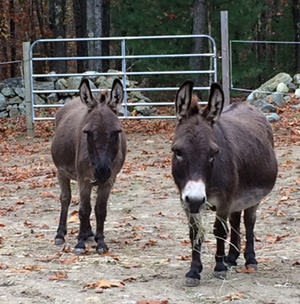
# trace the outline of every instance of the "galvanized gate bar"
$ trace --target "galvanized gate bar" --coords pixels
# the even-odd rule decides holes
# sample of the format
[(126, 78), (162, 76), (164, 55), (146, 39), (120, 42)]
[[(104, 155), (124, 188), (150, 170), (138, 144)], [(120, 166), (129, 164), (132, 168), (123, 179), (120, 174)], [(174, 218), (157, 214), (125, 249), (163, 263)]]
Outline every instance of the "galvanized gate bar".
[[(233, 72), (232, 61), (233, 63), (232, 56), (232, 48), (233, 48), (232, 44), (235, 43), (257, 44), (281, 44), (285, 45), (290, 44), (300, 44), (300, 42), (294, 41), (264, 41), (246, 40), (230, 40), (229, 43), (230, 63), (230, 89), (233, 90), (237, 91), (248, 92), (250, 93), (254, 91), (255, 90), (250, 89), (238, 88), (234, 87), (232, 74)], [(259, 91), (262, 93), (266, 93), (269, 94), (274, 92), (263, 91)]]
[[(36, 90), (34, 87), (34, 79), (45, 77), (53, 77), (57, 78), (62, 77), (89, 76), (121, 76), (124, 88), (124, 101), (122, 105), (125, 109), (123, 118), (137, 119), (146, 118), (159, 118), (163, 119), (168, 118), (174, 118), (174, 116), (127, 116), (127, 106), (173, 106), (175, 102), (160, 102), (138, 103), (128, 103), (127, 98), (127, 92), (140, 91), (175, 91), (179, 87), (157, 87), (145, 88), (141, 87), (135, 88), (130, 88), (126, 86), (126, 80), (127, 76), (160, 75), (209, 74), (213, 75), (213, 81), (217, 82), (217, 54), (216, 45), (214, 39), (207, 35), (177, 35), (167, 36), (162, 36), (125, 37), (109, 37), (87, 38), (48, 39), (41, 39), (36, 41), (31, 45), (30, 52), (30, 79), (32, 91), (32, 104), (33, 122), (40, 120), (53, 120), (55, 117), (36, 117), (35, 109), (42, 108), (57, 108), (64, 105), (58, 104), (52, 104), (36, 105), (34, 101), (34, 94), (63, 93), (69, 92), (74, 94), (80, 90)], [(53, 42), (54, 43), (78, 42), (79, 41), (119, 41), (121, 45), (121, 54), (112, 56), (96, 56), (54, 57), (50, 58), (46, 57), (33, 57), (33, 48), (39, 43)], [(126, 41), (135, 40), (171, 39), (183, 39), (181, 38), (193, 39), (198, 38), (207, 39), (211, 42), (213, 51), (199, 54), (165, 54), (133, 55), (126, 55)], [(43, 74), (33, 74), (33, 62), (61, 60), (67, 61), (72, 60), (102, 60), (117, 59), (122, 61), (122, 71), (114, 73), (104, 72), (80, 73)], [(173, 71), (143, 71), (137, 72), (135, 71), (127, 72), (126, 60), (132, 59), (161, 58), (183, 58), (186, 57), (205, 57), (213, 61), (213, 69), (197, 71), (193, 70)], [(203, 87), (195, 87), (194, 90), (209, 90), (208, 86)], [(99, 92), (100, 89), (93, 90), (93, 92)]]

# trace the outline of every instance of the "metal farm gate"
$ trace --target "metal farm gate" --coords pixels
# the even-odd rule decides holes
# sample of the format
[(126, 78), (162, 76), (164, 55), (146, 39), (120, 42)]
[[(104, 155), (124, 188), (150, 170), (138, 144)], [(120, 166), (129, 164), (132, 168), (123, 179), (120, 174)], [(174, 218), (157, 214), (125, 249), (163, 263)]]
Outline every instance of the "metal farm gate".
[[(26, 42), (23, 45), (24, 67), (24, 73), (26, 92), (26, 102), (28, 106), (31, 102), (31, 109), (27, 111), (27, 121), (28, 119), (28, 112), (32, 117), (31, 121), (27, 122), (27, 128), (31, 129), (29, 124), (32, 124), (32, 129), (34, 129), (33, 123), (40, 120), (53, 120), (54, 116), (36, 116), (37, 111), (46, 108), (55, 108), (63, 106), (62, 104), (37, 104), (36, 99), (38, 94), (65, 93), (72, 93), (79, 92), (79, 90), (69, 90), (43, 89), (35, 87), (38, 80), (53, 77), (57, 79), (79, 76), (89, 77), (102, 76), (117, 76), (122, 80), (124, 88), (124, 101), (122, 105), (124, 108), (124, 116), (119, 118), (135, 119), (148, 118), (146, 119), (158, 118), (162, 119), (171, 118), (175, 116), (164, 115), (134, 116), (129, 116), (127, 111), (128, 107), (145, 106), (174, 106), (174, 102), (168, 102), (164, 101), (160, 102), (133, 103), (129, 102), (127, 97), (130, 92), (136, 91), (144, 93), (158, 91), (176, 91), (178, 87), (163, 86), (163, 82), (160, 87), (133, 87), (129, 88), (127, 85), (127, 79), (131, 77), (148, 77), (152, 75), (167, 75), (170, 81), (176, 75), (186, 75), (186, 78), (191, 78), (197, 74), (208, 74), (212, 83), (217, 81), (217, 51), (215, 42), (213, 38), (207, 35), (179, 35), (177, 36), (156, 36), (134, 37), (85, 38), (69, 39), (44, 39), (38, 40), (31, 44)], [(119, 54), (111, 56), (77, 57), (39, 57), (35, 55), (35, 51), (38, 44), (50, 43), (75, 43), (79, 41), (104, 41), (107, 40), (120, 45), (116, 48), (121, 52)], [(208, 52), (201, 54), (182, 53), (176, 54), (155, 54), (131, 55), (127, 46), (133, 40), (142, 43), (148, 42), (152, 40), (167, 40), (171, 43), (179, 43), (185, 39), (191, 40), (198, 39), (203, 39), (207, 40)], [(107, 72), (96, 72), (74, 73), (51, 74), (34, 73), (35, 69), (35, 65), (39, 62), (62, 61), (72, 61), (83, 60), (117, 60), (121, 61), (121, 71)], [(155, 60), (163, 60), (167, 58), (175, 60), (181, 60), (192, 57), (202, 57), (210, 62), (205, 65), (211, 67), (207, 70), (153, 70), (150, 63)], [(147, 59), (149, 63), (146, 70), (135, 71), (131, 67), (128, 71), (128, 61), (133, 60), (138, 60)], [(195, 87), (194, 90), (209, 90), (209, 87)], [(94, 89), (93, 92), (99, 92), (101, 89)]]

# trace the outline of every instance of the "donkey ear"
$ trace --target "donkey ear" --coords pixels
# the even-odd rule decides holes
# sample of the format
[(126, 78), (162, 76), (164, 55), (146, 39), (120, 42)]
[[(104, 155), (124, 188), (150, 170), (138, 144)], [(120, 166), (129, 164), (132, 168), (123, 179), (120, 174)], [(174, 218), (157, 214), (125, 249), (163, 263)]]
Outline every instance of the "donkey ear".
[(108, 106), (115, 112), (117, 111), (117, 107), (122, 103), (124, 97), (123, 86), (121, 81), (117, 78), (116, 78), (113, 83), (110, 99), (108, 102)]
[(223, 91), (221, 87), (218, 83), (213, 83), (211, 86), (208, 104), (204, 111), (203, 111), (202, 115), (206, 120), (212, 124), (213, 124), (217, 121), (220, 116), (223, 109), (224, 101), (224, 95)]
[(87, 79), (82, 79), (82, 80), (79, 87), (80, 93), (80, 97), (82, 102), (87, 106), (90, 111), (97, 105), (97, 102), (92, 93), (90, 87), (89, 80)]
[(192, 93), (194, 84), (192, 80), (186, 80), (181, 86), (178, 91), (176, 95), (175, 103), (177, 118), (180, 121), (183, 117), (187, 117), (189, 113), (189, 108), (191, 104), (192, 97)]

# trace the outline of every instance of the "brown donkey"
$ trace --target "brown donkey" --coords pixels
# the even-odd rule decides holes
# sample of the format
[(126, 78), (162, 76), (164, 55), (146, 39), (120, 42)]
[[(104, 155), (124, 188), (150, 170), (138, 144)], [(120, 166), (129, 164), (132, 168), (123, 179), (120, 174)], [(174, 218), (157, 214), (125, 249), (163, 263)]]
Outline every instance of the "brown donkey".
[[(192, 248), (192, 261), (190, 270), (186, 275), (186, 285), (191, 286), (198, 286), (202, 269), (201, 256), (201, 245), (203, 234), (199, 220), (201, 209), (208, 205), (217, 212), (214, 229), (217, 245), (215, 258), (216, 262), (214, 272), (217, 277), (225, 277), (228, 266), (235, 266), (240, 252), (240, 224), (242, 211), (244, 211), (244, 221), (246, 232), (246, 246), (244, 254), (246, 262), (246, 267), (256, 267), (257, 263), (254, 250), (254, 229), (257, 208), (260, 202), (272, 189), (275, 183), (277, 175), (277, 163), (274, 148), (272, 128), (262, 113), (256, 108), (246, 103), (235, 103), (226, 108), (223, 112), (224, 96), (221, 87), (217, 84), (212, 84), (208, 105), (202, 112), (192, 100), (193, 81), (186, 81), (178, 91), (175, 102), (178, 121), (173, 144), (172, 174), (180, 192), (180, 197), (182, 204), (189, 219), (189, 232)], [(227, 221), (228, 217), (231, 228), (231, 235), (229, 252), (226, 257), (224, 243), (228, 234)]]
[[(71, 196), (70, 179), (77, 180), (80, 194), (80, 205), (79, 209), (80, 227), (77, 244), (74, 251), (78, 254), (85, 250), (85, 241), (94, 237), (97, 244), (97, 252), (101, 253), (107, 250), (103, 233), (107, 210), (107, 201), (112, 187), (125, 159), (126, 151), (126, 143), (125, 134), (116, 113), (117, 107), (123, 101), (123, 87), (119, 79), (115, 79), (111, 92), (101, 95), (100, 100), (96, 100), (92, 93), (87, 79), (83, 79), (80, 85), (80, 97), (75, 98), (59, 110), (56, 115), (56, 133), (51, 146), (52, 157), (57, 170), (57, 175), (61, 191), (60, 197), (61, 205), (60, 221), (55, 239), (55, 244), (62, 244), (67, 230), (66, 226), (68, 209), (70, 204)], [(97, 187), (97, 197), (95, 206), (96, 222), (95, 238), (90, 224), (91, 207), (90, 198), (93, 186)]]

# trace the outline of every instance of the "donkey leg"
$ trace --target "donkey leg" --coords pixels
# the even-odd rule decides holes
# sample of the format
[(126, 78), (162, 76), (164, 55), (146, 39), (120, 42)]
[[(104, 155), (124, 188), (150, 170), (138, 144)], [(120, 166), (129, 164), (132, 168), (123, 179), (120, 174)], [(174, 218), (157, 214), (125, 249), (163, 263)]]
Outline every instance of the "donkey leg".
[(217, 248), (215, 257), (216, 265), (214, 269), (214, 276), (222, 279), (226, 277), (227, 267), (225, 260), (226, 262), (225, 248), (224, 243), (227, 237), (228, 233), (228, 229), (226, 221), (227, 220), (227, 216), (221, 216), (217, 214), (216, 219), (214, 225), (214, 234), (216, 238)]
[(65, 242), (64, 235), (66, 235), (67, 231), (67, 217), (69, 205), (70, 205), (71, 197), (70, 179), (65, 176), (58, 171), (57, 176), (59, 183), (61, 191), (60, 198), (61, 206), (61, 210), (59, 224), (55, 238), (55, 243), (56, 245), (60, 245), (64, 243)]
[(109, 249), (108, 248), (104, 241), (104, 223), (106, 218), (107, 212), (107, 203), (110, 192), (111, 187), (108, 185), (98, 186), (98, 193), (96, 202), (95, 206), (96, 222), (96, 229), (95, 240), (97, 244), (97, 248), (96, 249), (99, 254), (103, 254), (102, 253), (107, 251)]
[(246, 262), (245, 264), (247, 268), (250, 267), (257, 268), (257, 261), (255, 257), (254, 246), (254, 229), (256, 218), (256, 211), (258, 207), (258, 204), (254, 206), (249, 208), (244, 211), (244, 221), (246, 233), (246, 246), (245, 250), (244, 255)]
[(229, 223), (230, 222), (231, 227), (230, 246), (228, 255), (226, 259), (226, 262), (227, 266), (237, 266), (237, 265), (236, 261), (239, 256), (240, 252), (240, 230), (241, 212), (235, 212), (230, 215)]
[(201, 248), (202, 242), (203, 240), (201, 234), (200, 236), (199, 226), (197, 225), (198, 221), (196, 217), (195, 216), (191, 214), (186, 214), (189, 218), (189, 236), (191, 241), (192, 251), (192, 260), (191, 267), (187, 274), (186, 275), (186, 286), (192, 287), (195, 286), (199, 285), (200, 281), (200, 272), (201, 274), (203, 268), (201, 260)]
[(92, 187), (92, 186), (89, 181), (78, 181), (80, 196), (80, 204), (79, 211), (80, 227), (78, 237), (78, 242), (76, 246), (75, 247), (75, 254), (79, 254), (85, 250), (85, 242), (87, 239), (87, 233), (91, 233), (90, 219), (91, 209), (90, 198)]

